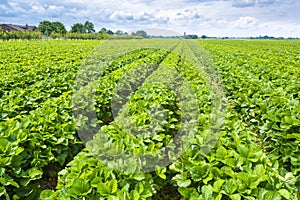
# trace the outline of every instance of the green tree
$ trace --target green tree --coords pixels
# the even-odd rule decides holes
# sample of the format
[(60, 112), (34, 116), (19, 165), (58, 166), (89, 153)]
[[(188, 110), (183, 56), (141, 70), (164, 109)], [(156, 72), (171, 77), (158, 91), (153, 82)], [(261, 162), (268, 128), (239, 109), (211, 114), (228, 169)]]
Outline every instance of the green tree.
[(109, 30), (106, 32), (110, 35), (113, 35), (114, 34), (113, 31)]
[(45, 20), (41, 22), (40, 22), (38, 26), (38, 30), (43, 34), (49, 36), (52, 32), (53, 31), (52, 27), (52, 23), (49, 21)]
[(146, 38), (147, 37), (147, 33), (143, 30), (141, 30), (137, 31), (134, 35), (139, 36)]
[(102, 34), (103, 34), (107, 33), (107, 29), (105, 28), (100, 28), (102, 29), (98, 32)]
[(84, 29), (89, 33), (95, 32), (94, 25), (92, 22), (88, 21), (87, 20), (84, 24)]
[(81, 23), (77, 23), (72, 26), (71, 27), (71, 32), (76, 33), (84, 33), (85, 32), (84, 27), (85, 26)]
[(52, 22), (51, 24), (52, 30), (53, 32), (58, 33), (64, 35), (65, 35), (67, 31), (66, 30), (65, 26), (60, 22)]
[(117, 35), (121, 35), (125, 33), (121, 30), (117, 30), (116, 33)]

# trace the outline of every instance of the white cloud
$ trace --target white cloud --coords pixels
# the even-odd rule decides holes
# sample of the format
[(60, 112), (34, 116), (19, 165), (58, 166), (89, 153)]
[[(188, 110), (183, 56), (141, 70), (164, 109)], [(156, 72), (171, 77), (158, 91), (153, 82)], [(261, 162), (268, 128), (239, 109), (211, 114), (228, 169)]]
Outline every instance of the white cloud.
[(33, 5), (31, 9), (32, 12), (43, 13), (47, 10), (42, 6), (40, 5)]
[(65, 8), (62, 6), (50, 5), (48, 8), (49, 11), (61, 11)]
[(111, 20), (119, 21), (120, 20), (133, 20), (133, 15), (130, 13), (122, 11), (115, 11), (110, 17)]
[(258, 21), (256, 18), (248, 16), (242, 16), (244, 17), (240, 17), (235, 23), (236, 26), (243, 28), (250, 28), (256, 26)]
[(254, 6), (256, 2), (256, 0), (234, 0), (233, 2), (233, 6), (239, 7), (243, 7)]

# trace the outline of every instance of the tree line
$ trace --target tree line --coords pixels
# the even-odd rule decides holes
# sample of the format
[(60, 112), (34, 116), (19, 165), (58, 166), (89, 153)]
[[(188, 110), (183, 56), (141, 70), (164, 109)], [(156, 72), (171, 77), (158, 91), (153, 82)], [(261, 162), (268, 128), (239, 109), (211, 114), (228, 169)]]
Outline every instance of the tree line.
[(100, 32), (96, 32), (94, 25), (91, 21), (86, 21), (83, 23), (76, 23), (71, 26), (71, 30), (67, 32), (65, 25), (59, 21), (53, 22), (47, 20), (43, 20), (45, 21), (40, 22), (37, 28), (37, 31), (7, 31), (0, 28), (0, 39), (4, 40), (19, 39), (29, 39), (27, 40), (36, 39), (41, 39), (45, 38), (58, 39), (106, 39), (110, 38), (115, 39), (131, 39), (144, 38), (148, 37), (147, 33), (142, 30), (137, 31), (130, 34), (121, 30), (113, 31), (105, 28), (101, 28)]
[(25, 40), (37, 40), (42, 39), (42, 34), (38, 31), (9, 31), (3, 30), (0, 26), (0, 40), (14, 40), (18, 39)]

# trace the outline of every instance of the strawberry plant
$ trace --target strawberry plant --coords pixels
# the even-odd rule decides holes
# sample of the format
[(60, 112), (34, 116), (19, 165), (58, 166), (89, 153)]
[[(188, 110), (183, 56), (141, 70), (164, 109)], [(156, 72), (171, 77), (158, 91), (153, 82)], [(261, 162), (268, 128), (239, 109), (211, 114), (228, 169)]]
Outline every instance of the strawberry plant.
[[(81, 152), (68, 166), (65, 170), (61, 171), (57, 191), (44, 191), (40, 197), (47, 199), (58, 199), (87, 197), (98, 199), (168, 199), (172, 198), (189, 199), (290, 199), (297, 198), (294, 183), (284, 180), (289, 177), (281, 173), (282, 168), (273, 162), (257, 141), (257, 135), (251, 131), (241, 116), (239, 110), (232, 109), (231, 105), (227, 107), (224, 123), (219, 138), (209, 152), (204, 146), (209, 145), (211, 135), (206, 131), (212, 126), (209, 122), (212, 102), (209, 88), (205, 86), (207, 79), (200, 74), (201, 70), (187, 60), (198, 60), (191, 55), (183, 57), (170, 53), (161, 61), (155, 61), (161, 64), (152, 72), (152, 65), (145, 66), (140, 64), (130, 63), (112, 71), (99, 79), (95, 95), (97, 102), (96, 107), (101, 108), (104, 104), (108, 109), (96, 109), (101, 128), (87, 144), (87, 149)], [(183, 125), (182, 120), (183, 111), (180, 106), (180, 96), (176, 95), (176, 88), (181, 86), (177, 84), (184, 79), (188, 81), (196, 98), (195, 102), (200, 112), (197, 118), (197, 132), (194, 136), (189, 138), (188, 148), (177, 157), (171, 154), (161, 158), (157, 153), (162, 149), (174, 151), (175, 147), (168, 146), (176, 140), (176, 134)], [(138, 163), (147, 163), (149, 169), (154, 162), (158, 164), (152, 172)], [(161, 167), (159, 159), (172, 160), (170, 164)], [(117, 110), (110, 106), (113, 99), (121, 104), (116, 104)], [(184, 46), (194, 51), (198, 49), (192, 46)], [(131, 83), (138, 83), (138, 88), (133, 88)], [(109, 114), (107, 120), (101, 120), (105, 114)], [(145, 57), (145, 61), (149, 63), (152, 59)], [(103, 177), (107, 171), (112, 174)], [(154, 58), (156, 53), (149, 55)], [(84, 164), (78, 160), (85, 160)], [(296, 179), (292, 174), (290, 178)], [(175, 47), (174, 52), (179, 51)], [(139, 157), (140, 153), (144, 157)], [(184, 141), (184, 137), (180, 138)]]
[(299, 164), (299, 115), (299, 41), (235, 41), (207, 40), (199, 41), (146, 39), (148, 40), (88, 41), (0, 41), (0, 199), (176, 199), (299, 199), (300, 183)]

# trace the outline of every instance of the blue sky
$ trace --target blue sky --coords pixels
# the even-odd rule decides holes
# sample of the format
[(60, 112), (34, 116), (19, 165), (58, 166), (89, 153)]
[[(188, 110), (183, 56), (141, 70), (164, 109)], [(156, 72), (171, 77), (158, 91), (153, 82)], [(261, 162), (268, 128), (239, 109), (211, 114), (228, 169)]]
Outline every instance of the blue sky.
[(0, 0), (0, 23), (4, 23), (38, 25), (41, 20), (59, 21), (65, 24), (66, 28), (69, 30), (72, 24), (89, 20), (95, 24), (96, 30), (100, 30), (103, 26), (116, 32), (118, 29), (129, 32), (133, 30), (154, 28), (167, 29), (175, 31), (183, 35), (183, 33), (214, 36), (257, 36), (262, 35), (292, 37), (300, 37), (300, 4), (298, 0), (191, 0), (151, 0), (125, 0), (119, 1), (115, 0), (109, 1), (105, 0), (91, 0), (85, 2), (81, 0), (62, 0), (58, 1), (42, 0), (38, 1), (32, 0)]

